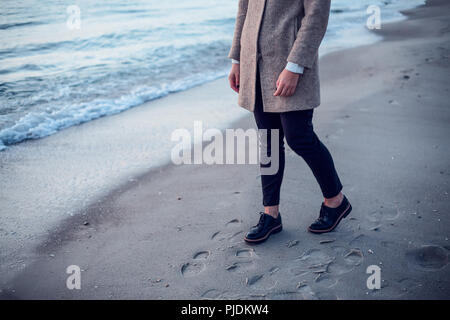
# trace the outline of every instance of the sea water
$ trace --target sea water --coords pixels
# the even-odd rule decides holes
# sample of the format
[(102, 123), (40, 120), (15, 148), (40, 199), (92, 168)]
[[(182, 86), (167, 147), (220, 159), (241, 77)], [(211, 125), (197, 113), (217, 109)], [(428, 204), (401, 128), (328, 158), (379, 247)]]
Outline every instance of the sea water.
[[(62, 129), (101, 117), (118, 113), (152, 100), (225, 76), (231, 67), (227, 57), (233, 33), (238, 0), (130, 0), (69, 1), (51, 0), (36, 1), (28, 0), (2, 0), (0, 7), (0, 150), (25, 140), (41, 138), (55, 133)], [(368, 31), (366, 24), (369, 15), (366, 11), (370, 5), (378, 5), (380, 9), (382, 23), (402, 18), (400, 10), (423, 4), (425, 0), (333, 0), (328, 30), (321, 49), (321, 53), (378, 41), (377, 37)], [(79, 10), (79, 15), (74, 15), (73, 7)], [(190, 110), (178, 110), (181, 114)]]

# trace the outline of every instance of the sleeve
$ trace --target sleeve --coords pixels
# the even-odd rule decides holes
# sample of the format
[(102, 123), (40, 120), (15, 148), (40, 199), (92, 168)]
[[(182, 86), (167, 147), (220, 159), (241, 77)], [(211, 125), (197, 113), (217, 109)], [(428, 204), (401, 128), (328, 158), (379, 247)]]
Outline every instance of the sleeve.
[(236, 60), (240, 60), (240, 42), (242, 30), (245, 21), (248, 5), (248, 1), (250, 0), (239, 0), (238, 12), (237, 15), (236, 19), (234, 35), (231, 48), (228, 55), (228, 58)]
[(330, 11), (330, 4), (331, 0), (304, 0), (304, 5), (305, 15), (301, 22), (301, 26), (297, 34), (297, 37), (287, 59), (287, 61), (309, 68), (313, 66), (320, 44), (325, 34), (327, 28)]
[(291, 62), (287, 62), (285, 69), (294, 73), (303, 74), (304, 70), (304, 67), (297, 64)]

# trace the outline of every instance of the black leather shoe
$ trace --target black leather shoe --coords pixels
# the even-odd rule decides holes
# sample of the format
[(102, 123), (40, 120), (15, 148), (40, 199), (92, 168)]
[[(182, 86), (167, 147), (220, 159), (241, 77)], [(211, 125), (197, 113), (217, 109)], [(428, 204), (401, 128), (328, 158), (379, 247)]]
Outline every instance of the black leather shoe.
[(268, 239), (270, 235), (282, 231), (282, 222), (280, 212), (276, 219), (269, 215), (261, 212), (259, 221), (257, 225), (252, 227), (244, 238), (246, 242), (255, 244), (263, 242)]
[(342, 219), (348, 216), (352, 209), (352, 207), (347, 198), (344, 196), (343, 200), (340, 206), (336, 208), (332, 208), (325, 206), (323, 202), (322, 204), (319, 218), (307, 229), (313, 233), (324, 233), (329, 232), (335, 229)]

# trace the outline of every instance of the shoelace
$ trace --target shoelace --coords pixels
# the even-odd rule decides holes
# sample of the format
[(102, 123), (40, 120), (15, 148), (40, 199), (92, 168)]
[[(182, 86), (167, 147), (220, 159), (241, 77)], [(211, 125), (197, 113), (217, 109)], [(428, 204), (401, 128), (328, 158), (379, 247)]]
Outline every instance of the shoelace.
[(322, 206), (320, 210), (319, 216), (318, 220), (323, 221), (324, 216), (325, 214), (325, 210), (323, 206)]
[(259, 226), (264, 225), (265, 217), (267, 215), (261, 212), (260, 214), (259, 212), (260, 216), (259, 221), (257, 225), (255, 227)]

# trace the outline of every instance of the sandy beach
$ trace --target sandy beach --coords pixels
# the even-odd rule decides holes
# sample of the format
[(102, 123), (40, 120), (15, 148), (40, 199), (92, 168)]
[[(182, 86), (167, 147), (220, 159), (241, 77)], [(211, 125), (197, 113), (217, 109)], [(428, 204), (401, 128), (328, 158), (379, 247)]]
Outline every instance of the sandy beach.
[[(330, 53), (320, 59), (322, 103), (313, 117), (316, 132), (332, 153), (347, 196), (354, 209), (333, 233), (322, 235), (309, 234), (306, 228), (317, 217), (322, 199), (319, 187), (304, 161), (288, 149), (280, 207), (284, 230), (262, 245), (250, 246), (243, 241), (244, 233), (258, 220), (258, 212), (262, 210), (259, 171), (257, 165), (180, 165), (163, 164), (157, 169), (136, 168), (137, 177), (120, 177), (123, 181), (120, 187), (95, 199), (73, 199), (86, 202), (83, 209), (69, 215), (62, 221), (54, 220), (52, 225), (36, 236), (25, 230), (20, 241), (9, 234), (3, 234), (0, 298), (7, 299), (450, 299), (449, 259), (450, 249), (449, 185), (450, 87), (450, 2), (443, 0), (428, 0), (427, 5), (405, 12), (408, 20), (384, 25), (375, 32), (384, 38), (376, 44)], [(125, 142), (135, 136), (145, 145), (146, 120), (154, 109), (182, 103), (194, 106), (193, 110), (231, 107), (240, 119), (234, 123), (233, 128), (254, 128), (255, 124), (251, 114), (236, 107), (237, 98), (225, 77), (184, 92), (180, 92), (114, 116), (100, 119), (41, 140), (27, 142), (16, 147), (33, 147), (44, 154), (50, 149), (56, 150), (54, 154), (71, 160), (58, 168), (39, 157), (27, 159), (26, 170), (40, 165), (47, 174), (53, 170), (61, 172), (82, 161), (88, 171), (89, 163), (80, 152), (74, 159), (67, 153), (74, 135), (82, 135), (78, 147), (95, 148), (82, 143), (93, 135), (113, 141), (104, 148), (107, 161), (122, 152), (128, 156), (120, 158), (127, 164), (142, 155), (142, 149), (126, 150)], [(70, 265), (81, 266), (82, 290), (68, 290), (66, 286), (66, 268)], [(366, 285), (367, 269), (371, 264), (381, 267), (381, 290), (369, 290)], [(31, 186), (27, 206), (31, 207), (40, 196)], [(1, 168), (7, 168), (9, 155), (1, 159)], [(50, 183), (64, 184), (64, 180), (56, 175)], [(95, 179), (96, 172), (89, 172), (85, 179)], [(18, 201), (4, 193), (1, 199)], [(96, 161), (103, 161), (100, 150)]]

